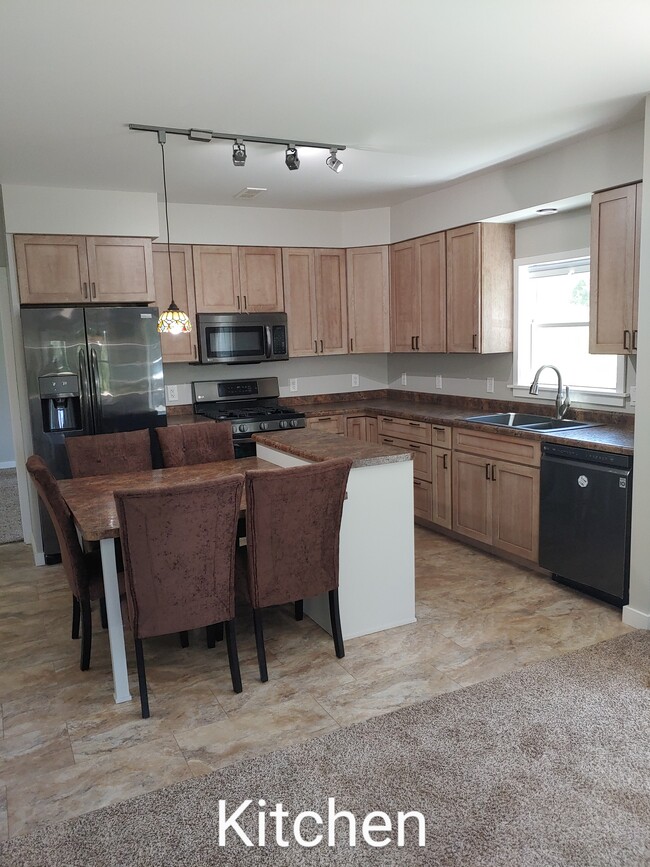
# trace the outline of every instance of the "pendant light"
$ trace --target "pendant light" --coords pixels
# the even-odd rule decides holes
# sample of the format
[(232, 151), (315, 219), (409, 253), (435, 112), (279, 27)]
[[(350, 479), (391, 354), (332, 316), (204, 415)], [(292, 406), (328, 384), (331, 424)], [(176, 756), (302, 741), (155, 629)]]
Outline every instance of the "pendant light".
[(164, 145), (166, 140), (166, 134), (164, 130), (158, 130), (158, 140), (161, 147), (166, 229), (171, 301), (168, 307), (160, 313), (156, 329), (160, 333), (165, 333), (174, 335), (191, 332), (192, 324), (187, 314), (179, 309), (174, 300), (172, 266), (170, 244), (166, 174)]

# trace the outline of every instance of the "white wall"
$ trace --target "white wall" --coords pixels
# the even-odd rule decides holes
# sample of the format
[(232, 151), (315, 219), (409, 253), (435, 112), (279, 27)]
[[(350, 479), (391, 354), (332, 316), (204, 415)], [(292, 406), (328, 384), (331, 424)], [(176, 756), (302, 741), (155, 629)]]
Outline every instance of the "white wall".
[(590, 247), (590, 235), (591, 221), (589, 208), (581, 208), (573, 211), (561, 212), (556, 214), (529, 220), (515, 225), (515, 258), (523, 258), (551, 253), (577, 250)]

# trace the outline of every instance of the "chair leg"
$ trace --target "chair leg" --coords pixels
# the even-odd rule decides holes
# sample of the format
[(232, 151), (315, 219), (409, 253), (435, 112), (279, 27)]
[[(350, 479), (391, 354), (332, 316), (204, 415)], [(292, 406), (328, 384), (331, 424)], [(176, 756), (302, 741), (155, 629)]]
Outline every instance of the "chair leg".
[(330, 618), (335, 649), (337, 658), (343, 658), (345, 654), (341, 628), (339, 603), (338, 594), (338, 589), (329, 591), (329, 600)]
[(181, 648), (187, 648), (189, 645), (189, 631), (182, 631), (178, 633), (180, 641)]
[(294, 613), (296, 621), (303, 621), (303, 599), (294, 602)]
[(73, 596), (72, 623), (72, 628), (71, 635), (72, 639), (79, 639), (80, 615), (80, 605), (79, 601), (76, 596)]
[(141, 707), (142, 718), (145, 719), (150, 717), (147, 686), (142, 641), (143, 640), (136, 638), (134, 640), (137, 666)]
[(86, 671), (90, 668), (90, 663), (92, 640), (92, 625), (90, 601), (87, 599), (80, 602), (81, 626), (81, 649), (80, 670)]
[(219, 642), (223, 641), (224, 637), (224, 626), (223, 622), (216, 624), (216, 640)]
[(253, 616), (258, 662), (260, 674), (260, 678), (262, 682), (268, 682), (268, 675), (265, 651), (261, 609), (253, 609)]
[(99, 604), (100, 609), (101, 625), (103, 629), (107, 629), (108, 625), (106, 603), (105, 597), (100, 597)]
[(233, 689), (235, 693), (242, 693), (242, 686), (235, 631), (235, 619), (225, 622), (225, 629), (227, 649)]
[(206, 639), (207, 647), (210, 649), (214, 648), (216, 643), (217, 629), (217, 624), (213, 624), (206, 627)]

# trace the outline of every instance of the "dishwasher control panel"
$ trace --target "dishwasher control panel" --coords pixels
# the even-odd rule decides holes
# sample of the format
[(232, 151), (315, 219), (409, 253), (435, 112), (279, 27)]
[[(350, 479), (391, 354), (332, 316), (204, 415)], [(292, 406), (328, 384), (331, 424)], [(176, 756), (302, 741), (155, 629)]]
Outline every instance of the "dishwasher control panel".
[(577, 461), (581, 461), (586, 463), (625, 469), (631, 468), (632, 464), (632, 456), (628, 455), (578, 447), (549, 443), (543, 443), (542, 448), (543, 455)]

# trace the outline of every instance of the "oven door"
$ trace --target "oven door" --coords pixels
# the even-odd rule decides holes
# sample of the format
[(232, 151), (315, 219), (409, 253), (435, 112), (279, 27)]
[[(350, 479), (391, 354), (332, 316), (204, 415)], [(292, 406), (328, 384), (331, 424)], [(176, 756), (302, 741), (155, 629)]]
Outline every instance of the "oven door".
[(250, 438), (245, 438), (239, 439), (235, 438), (233, 441), (235, 456), (236, 459), (255, 456), (256, 454), (256, 444), (254, 440)]

